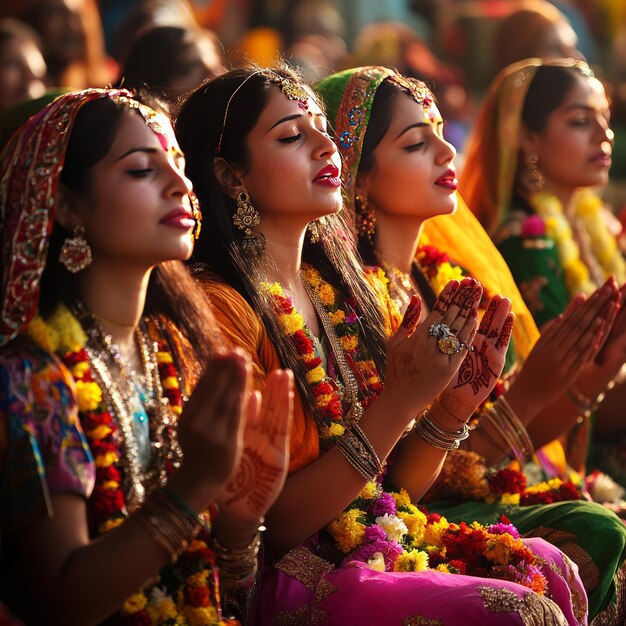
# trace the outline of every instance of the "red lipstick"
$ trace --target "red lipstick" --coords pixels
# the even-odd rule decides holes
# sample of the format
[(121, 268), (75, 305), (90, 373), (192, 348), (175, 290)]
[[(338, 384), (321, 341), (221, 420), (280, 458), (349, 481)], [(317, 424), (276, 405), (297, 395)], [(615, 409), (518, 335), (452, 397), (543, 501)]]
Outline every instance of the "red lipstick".
[(449, 169), (441, 176), (436, 180), (434, 184), (451, 190), (456, 190), (458, 186), (458, 181), (456, 177), (456, 171), (453, 169)]
[(341, 180), (339, 177), (339, 169), (333, 164), (329, 164), (319, 171), (313, 180), (313, 183), (333, 188), (337, 188), (341, 186)]
[(179, 207), (167, 213), (158, 223), (183, 230), (189, 230), (195, 226), (195, 220), (192, 213), (185, 207)]

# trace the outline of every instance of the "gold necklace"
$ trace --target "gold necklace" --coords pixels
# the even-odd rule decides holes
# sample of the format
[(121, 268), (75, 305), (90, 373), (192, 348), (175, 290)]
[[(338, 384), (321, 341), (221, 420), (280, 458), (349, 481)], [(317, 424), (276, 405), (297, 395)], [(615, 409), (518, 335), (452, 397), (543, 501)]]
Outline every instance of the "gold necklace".
[(362, 405), (359, 399), (359, 389), (357, 381), (347, 361), (344, 349), (335, 331), (334, 326), (327, 311), (314, 288), (310, 285), (306, 279), (301, 275), (302, 283), (310, 298), (319, 317), (338, 365), (339, 371), (345, 387), (348, 392), (350, 407), (347, 414), (344, 418), (347, 426), (359, 422), (364, 412)]

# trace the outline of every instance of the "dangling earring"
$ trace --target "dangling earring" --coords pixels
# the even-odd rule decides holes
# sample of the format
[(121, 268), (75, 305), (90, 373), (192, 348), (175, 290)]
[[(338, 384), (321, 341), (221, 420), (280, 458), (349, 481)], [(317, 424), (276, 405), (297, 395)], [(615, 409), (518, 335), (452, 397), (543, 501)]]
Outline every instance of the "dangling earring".
[(239, 229), (244, 231), (244, 238), (242, 244), (243, 249), (248, 254), (253, 253), (262, 253), (265, 248), (265, 237), (260, 233), (254, 233), (252, 229), (260, 224), (260, 217), (257, 211), (251, 203), (249, 194), (243, 191), (237, 195), (237, 209), (233, 217), (233, 224)]
[(366, 239), (369, 243), (373, 245), (376, 225), (376, 217), (374, 211), (368, 209), (367, 199), (358, 194), (355, 197), (355, 215), (357, 234), (359, 238)]
[(530, 193), (535, 193), (541, 191), (545, 184), (545, 179), (538, 167), (538, 157), (535, 153), (531, 153), (527, 158), (526, 163), (527, 166), (523, 174), (523, 184)]
[(309, 241), (313, 244), (317, 244), (320, 239), (320, 225), (317, 221), (313, 221), (308, 224), (307, 229), (309, 237)]
[(74, 274), (81, 271), (91, 264), (93, 259), (91, 249), (84, 236), (85, 232), (83, 225), (75, 225), (72, 238), (66, 238), (62, 245), (58, 260), (68, 271)]

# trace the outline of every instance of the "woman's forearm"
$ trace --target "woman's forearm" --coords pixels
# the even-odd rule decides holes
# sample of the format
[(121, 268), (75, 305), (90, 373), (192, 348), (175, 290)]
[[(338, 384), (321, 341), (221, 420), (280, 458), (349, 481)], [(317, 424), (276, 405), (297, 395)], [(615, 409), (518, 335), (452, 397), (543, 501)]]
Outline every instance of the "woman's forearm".
[[(366, 479), (350, 465), (338, 447), (335, 446), (318, 459), (289, 477), (281, 494), (267, 516), (266, 546), (271, 554), (280, 555), (295, 547), (320, 530), (344, 510), (355, 498), (366, 484)], [(411, 418), (407, 416), (399, 416), (394, 413), (393, 405), (384, 393), (365, 413), (359, 423), (380, 459), (384, 460), (397, 442)], [(394, 415), (394, 419), (389, 419), (389, 415)]]

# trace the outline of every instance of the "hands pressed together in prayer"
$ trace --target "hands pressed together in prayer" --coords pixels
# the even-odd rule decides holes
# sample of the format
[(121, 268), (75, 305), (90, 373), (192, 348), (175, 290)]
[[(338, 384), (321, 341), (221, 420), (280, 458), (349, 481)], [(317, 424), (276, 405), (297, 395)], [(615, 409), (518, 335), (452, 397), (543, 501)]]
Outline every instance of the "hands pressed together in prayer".
[(289, 433), (293, 410), (293, 376), (290, 371), (276, 370), (269, 375), (264, 393), (251, 390), (251, 368), (249, 358), (242, 350), (238, 349), (214, 358), (205, 371), (186, 407), (179, 424), (179, 440), (184, 456), (183, 465), (173, 481), (178, 494), (198, 510), (203, 510), (215, 503), (219, 504), (218, 527), (226, 542), (234, 545), (248, 541), (279, 494), (286, 479), (289, 456)]

